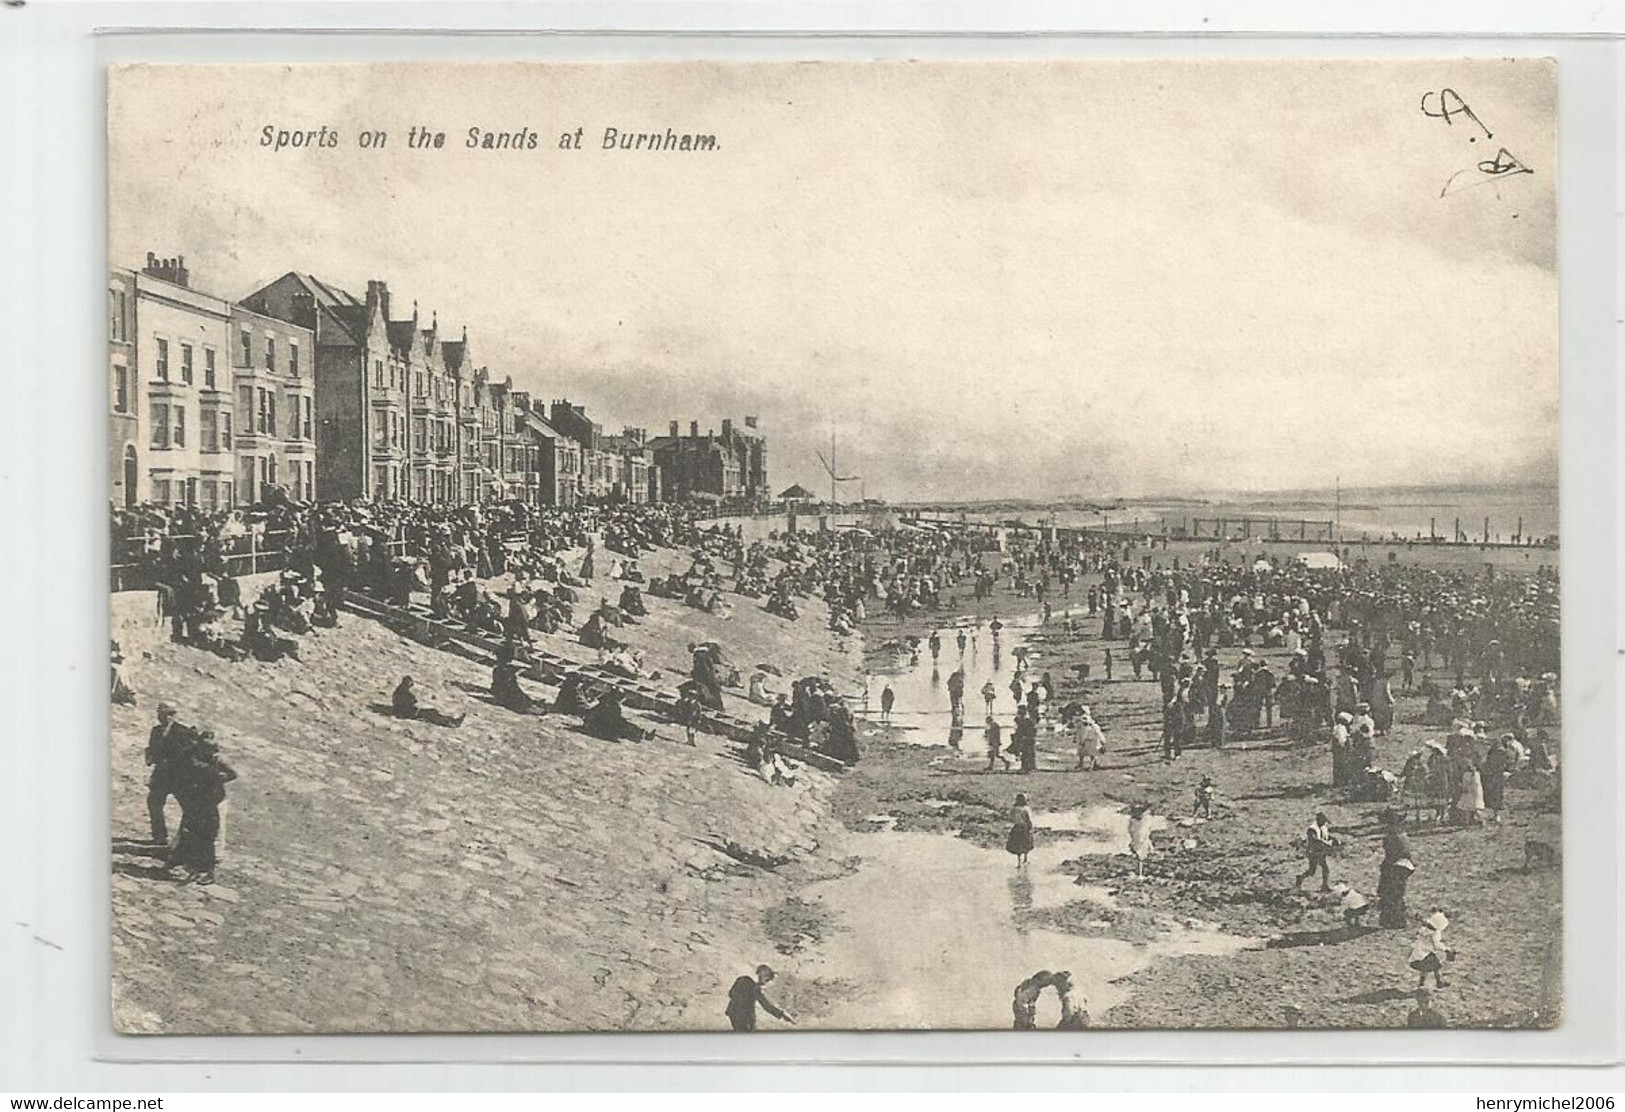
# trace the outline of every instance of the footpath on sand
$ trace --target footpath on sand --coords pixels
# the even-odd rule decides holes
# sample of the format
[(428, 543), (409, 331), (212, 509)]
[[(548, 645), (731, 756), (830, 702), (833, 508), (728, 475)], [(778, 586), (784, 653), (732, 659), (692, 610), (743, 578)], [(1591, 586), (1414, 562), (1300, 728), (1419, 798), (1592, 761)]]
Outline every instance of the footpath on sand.
[[(677, 726), (658, 722), (654, 741), (614, 743), (587, 736), (571, 715), (517, 715), (489, 701), (489, 667), (409, 640), (372, 622), (345, 614), (341, 628), (303, 636), (298, 661), (230, 663), (154, 635), (142, 649), (126, 644), (125, 676), (138, 692), (137, 705), (112, 707), (113, 1013), (124, 1032), (494, 1031), (721, 1028), (728, 984), (764, 959), (763, 922), (799, 885), (837, 869), (821, 855), (833, 782), (828, 774), (804, 768), (791, 786), (769, 786), (738, 760), (736, 743), (702, 733), (690, 749)], [(240, 778), (229, 788), (217, 885), (202, 887), (161, 880), (148, 836), (142, 751), (159, 701), (176, 704), (185, 722), (211, 727)], [(668, 600), (650, 599), (651, 617), (620, 632), (672, 688), (686, 671), (687, 643), (715, 639), (744, 667), (773, 662), (787, 678), (820, 671), (856, 685), (859, 649), (835, 639), (817, 602), (793, 625), (737, 597), (730, 615), (708, 614)], [(424, 702), (468, 716), (456, 730), (381, 714), (403, 674), (413, 674)], [(563, 635), (545, 639), (549, 648), (591, 661), (595, 654)], [(583, 613), (612, 589), (596, 582), (578, 605)], [(644, 564), (654, 574), (681, 555), (664, 551)], [(550, 700), (556, 689), (526, 682), (533, 695)]]

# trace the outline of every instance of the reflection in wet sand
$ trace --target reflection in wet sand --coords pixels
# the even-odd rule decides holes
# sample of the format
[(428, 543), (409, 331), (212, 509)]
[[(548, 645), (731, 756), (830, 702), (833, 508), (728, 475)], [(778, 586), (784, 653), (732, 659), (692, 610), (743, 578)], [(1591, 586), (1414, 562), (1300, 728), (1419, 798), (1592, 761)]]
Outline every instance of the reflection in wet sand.
[(957, 1027), (1001, 1029), (1011, 1026), (1011, 994), (1018, 983), (1040, 970), (1069, 970), (1091, 1013), (1098, 1017), (1126, 998), (1127, 990), (1113, 982), (1148, 965), (1158, 954), (1234, 952), (1253, 943), (1212, 929), (1170, 926), (1148, 942), (1072, 933), (1051, 924), (1044, 912), (1079, 903), (1078, 921), (1098, 930), (1115, 903), (1106, 889), (1078, 885), (1060, 866), (1066, 859), (1085, 853), (1126, 851), (1126, 829), (1119, 831), (1116, 809), (1105, 806), (1078, 815), (1036, 815), (1039, 830), (1059, 831), (1075, 818), (1078, 830), (1040, 839), (1025, 870), (1017, 871), (1008, 853), (942, 834), (889, 831), (851, 835), (850, 851), (862, 859), (856, 872), (811, 886), (803, 894), (833, 911), (838, 928), (796, 963), (796, 976), (854, 985), (823, 1014), (806, 1018), (817, 1026), (859, 1028), (929, 1027), (943, 1016), (952, 1016)]
[[(1008, 619), (996, 639), (989, 622), (976, 622), (966, 619), (943, 626), (940, 659), (933, 661), (923, 639), (916, 655), (900, 645), (896, 652), (897, 670), (872, 673), (867, 677), (867, 701), (872, 717), (877, 719), (882, 691), (889, 685), (896, 699), (890, 718), (893, 739), (920, 746), (945, 746), (974, 759), (986, 759), (981, 729), (989, 711), (1008, 730), (1014, 723), (1016, 704), (1011, 688), (1030, 631), (1041, 623), (1037, 615)], [(950, 678), (957, 669), (964, 672), (963, 726), (954, 726), (949, 689)], [(1027, 651), (1023, 688), (1039, 680), (1044, 670), (1041, 658)], [(967, 633), (967, 645), (961, 657), (953, 633), (955, 624)], [(994, 693), (991, 708), (985, 700), (983, 688), (990, 685)]]

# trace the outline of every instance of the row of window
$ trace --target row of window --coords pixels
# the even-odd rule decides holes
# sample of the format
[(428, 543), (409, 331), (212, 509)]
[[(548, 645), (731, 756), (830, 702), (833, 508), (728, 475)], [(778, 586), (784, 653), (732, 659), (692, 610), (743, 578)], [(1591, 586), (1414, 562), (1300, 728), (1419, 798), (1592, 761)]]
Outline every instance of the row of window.
[[(244, 457), (239, 464), (239, 488), (248, 502), (257, 501), (269, 486), (286, 483), (290, 496), (297, 500), (313, 499), (315, 495), (314, 462), (309, 460), (291, 460), (282, 465), (274, 455)], [(233, 506), (233, 481), (207, 478), (174, 479), (165, 477), (153, 477), (151, 495), (155, 503), (196, 505), (209, 510)]]
[(239, 411), (248, 423), (246, 431), (260, 435), (282, 436), (289, 440), (314, 440), (313, 401), (309, 396), (290, 395), (287, 399), (288, 405), (285, 421), (278, 425), (278, 397), (275, 390), (244, 385), (239, 388), (238, 403)]
[[(161, 382), (176, 381), (175, 375), (178, 370), (178, 382), (188, 385), (194, 384), (196, 363), (196, 346), (187, 342), (178, 342), (175, 346), (178, 350), (178, 369), (172, 358), (171, 341), (158, 335), (155, 339), (155, 376)], [(213, 345), (202, 345), (203, 386), (216, 389), (217, 379), (217, 355)], [(301, 377), (300, 349), (297, 343), (289, 342), (286, 367), (287, 374), (295, 378)], [(276, 341), (274, 337), (265, 337), (264, 368), (274, 374), (277, 370)], [(252, 354), (252, 335), (246, 328), (241, 334), (242, 358), (239, 365), (246, 368), (254, 365)]]
[[(418, 454), (425, 454), (431, 449), (444, 454), (454, 454), (456, 442), (456, 429), (450, 421), (436, 421), (431, 425), (427, 418), (417, 417), (411, 420), (411, 450)], [(406, 418), (391, 410), (380, 408), (375, 411), (373, 430), (373, 444), (375, 449), (399, 449), (407, 428)]]
[[(187, 446), (187, 406), (154, 401), (151, 416), (154, 449)], [(202, 410), (198, 415), (198, 447), (206, 452), (229, 452), (231, 448), (232, 414), (222, 410)], [(249, 431), (276, 436), (276, 394), (262, 391), (257, 423), (250, 421)], [(294, 398), (294, 402), (305, 402), (295, 407), (286, 439), (293, 441), (309, 441), (312, 428), (310, 421), (310, 398)]]
[[(245, 327), (239, 333), (240, 356), (239, 365), (245, 368), (255, 366), (252, 331)], [(274, 374), (277, 370), (277, 345), (275, 336), (264, 337), (263, 367)], [(291, 377), (297, 378), (301, 376), (300, 350), (297, 343), (289, 340), (288, 347), (286, 370)]]
[(152, 482), (151, 500), (163, 505), (177, 504), (196, 505), (208, 511), (233, 506), (233, 485), (231, 481), (193, 478), (174, 480), (166, 478), (154, 478)]
[(285, 484), (291, 497), (297, 500), (305, 500), (315, 497), (314, 462), (310, 460), (289, 460), (284, 463), (274, 455), (244, 456), (239, 463), (241, 488), (248, 502), (257, 501), (268, 487)]
[[(195, 369), (195, 346), (189, 343), (182, 342), (177, 345), (179, 352), (179, 382), (186, 385), (194, 385)], [(172, 381), (171, 347), (168, 339), (156, 338), (156, 352), (155, 373), (158, 380), (164, 382)], [(217, 387), (217, 364), (215, 347), (208, 345), (203, 345), (203, 385), (210, 390)]]
[[(412, 383), (414, 396), (422, 398), (431, 397), (437, 403), (451, 401), (452, 389), (446, 379), (439, 375), (430, 375), (419, 369), (413, 375)], [(374, 387), (379, 390), (405, 390), (407, 386), (407, 374), (395, 360), (374, 359), (373, 364)]]
[[(171, 448), (183, 448), (187, 446), (187, 411), (186, 406), (155, 402), (151, 408), (151, 447), (156, 449)], [(204, 452), (225, 452), (233, 449), (233, 416), (230, 412), (204, 408), (199, 415), (199, 447)]]
[(472, 489), (460, 482), (458, 476), (443, 472), (433, 472), (417, 467), (404, 475), (397, 465), (377, 465), (374, 469), (374, 488), (377, 495), (384, 498), (410, 497), (422, 501), (446, 502), (455, 499), (459, 490)]

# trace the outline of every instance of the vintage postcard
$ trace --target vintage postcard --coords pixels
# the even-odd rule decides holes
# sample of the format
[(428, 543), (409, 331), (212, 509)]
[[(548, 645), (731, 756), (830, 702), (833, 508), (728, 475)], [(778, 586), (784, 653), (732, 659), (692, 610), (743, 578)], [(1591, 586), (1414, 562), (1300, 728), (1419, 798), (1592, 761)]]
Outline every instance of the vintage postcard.
[(1562, 1020), (1556, 164), (1557, 67), (1545, 58), (1345, 60), (126, 66), (109, 71), (108, 440), (111, 610), (112, 1012), (121, 1033), (720, 1031), (984, 1029), (1550, 1027)]

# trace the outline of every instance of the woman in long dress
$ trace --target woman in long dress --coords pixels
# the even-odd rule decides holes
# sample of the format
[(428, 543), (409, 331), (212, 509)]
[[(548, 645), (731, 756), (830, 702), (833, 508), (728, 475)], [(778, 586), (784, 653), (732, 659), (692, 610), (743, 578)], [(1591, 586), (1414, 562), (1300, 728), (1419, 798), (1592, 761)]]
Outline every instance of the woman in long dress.
[(1026, 867), (1028, 856), (1034, 845), (1033, 818), (1027, 804), (1027, 797), (1023, 794), (1017, 794), (1011, 815), (1012, 825), (1006, 841), (1006, 850), (1016, 856), (1017, 868)]
[(1428, 788), (1433, 807), (1433, 817), (1436, 824), (1441, 824), (1446, 821), (1452, 801), (1451, 782), (1451, 761), (1443, 749), (1430, 743), (1424, 754), (1428, 763)]
[(1460, 778), (1460, 791), (1456, 805), (1462, 820), (1466, 825), (1473, 826), (1481, 825), (1482, 813), (1485, 807), (1485, 796), (1481, 771), (1475, 763), (1466, 762)]
[(1405, 894), (1409, 879), (1415, 868), (1408, 841), (1404, 833), (1403, 816), (1400, 812), (1390, 811), (1383, 816), (1388, 828), (1384, 836), (1382, 861), (1377, 888), (1379, 904), (1379, 926), (1389, 929), (1404, 928), (1407, 924)]
[(1394, 701), (1389, 682), (1386, 678), (1379, 677), (1373, 679), (1370, 689), (1371, 716), (1374, 722), (1376, 734), (1385, 735), (1392, 729), (1395, 713)]
[(1486, 756), (1482, 772), (1482, 789), (1485, 806), (1489, 813), (1489, 821), (1499, 824), (1502, 820), (1502, 815), (1505, 805), (1505, 787), (1514, 759), (1509, 747), (1516, 739), (1508, 734), (1491, 747)]

